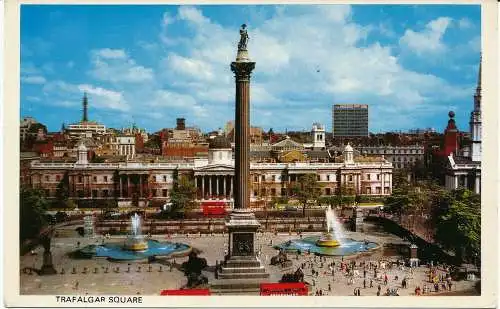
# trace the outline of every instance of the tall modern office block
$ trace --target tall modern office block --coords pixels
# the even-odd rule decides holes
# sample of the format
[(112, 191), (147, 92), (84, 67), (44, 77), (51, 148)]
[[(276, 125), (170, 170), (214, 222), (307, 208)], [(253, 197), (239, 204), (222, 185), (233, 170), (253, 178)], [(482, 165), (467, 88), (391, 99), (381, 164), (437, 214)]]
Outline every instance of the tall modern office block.
[(335, 104), (333, 107), (333, 122), (332, 126), (333, 130), (333, 137), (357, 137), (368, 136), (368, 105), (356, 104)]

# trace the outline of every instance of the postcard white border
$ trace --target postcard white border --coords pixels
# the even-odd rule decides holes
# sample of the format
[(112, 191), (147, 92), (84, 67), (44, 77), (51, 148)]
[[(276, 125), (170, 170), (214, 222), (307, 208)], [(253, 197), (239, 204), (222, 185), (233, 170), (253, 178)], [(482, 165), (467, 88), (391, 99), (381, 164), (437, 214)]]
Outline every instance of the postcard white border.
[[(497, 276), (490, 270), (497, 269), (498, 223), (497, 207), (498, 203), (498, 154), (500, 150), (497, 135), (499, 131), (498, 120), (498, 32), (497, 22), (498, 16), (497, 2), (493, 0), (465, 0), (463, 1), (439, 1), (439, 4), (481, 4), (483, 65), (482, 96), (483, 110), (482, 213), (482, 295), (454, 297), (447, 296), (423, 297), (343, 297), (339, 296), (305, 297), (214, 296), (206, 297), (179, 297), (143, 296), (144, 302), (140, 307), (315, 307), (453, 307), (459, 308), (496, 306)], [(19, 250), (17, 233), (19, 226), (19, 142), (20, 38), (20, 4), (89, 4), (277, 4), (277, 1), (212, 1), (204, 0), (170, 1), (106, 0), (105, 2), (94, 0), (49, 1), (37, 0), (5, 0), (4, 39), (4, 68), (3, 141), (4, 172), (3, 177), (3, 200), (4, 222), (3, 229), (4, 251), (4, 305), (16, 307), (67, 307), (68, 305), (57, 303), (54, 296), (30, 296), (20, 295)], [(289, 0), (278, 3), (297, 4), (396, 4), (438, 4), (434, 0), (420, 1), (318, 1)], [(99, 304), (88, 307), (114, 307), (109, 304)], [(135, 304), (127, 307), (139, 307)]]

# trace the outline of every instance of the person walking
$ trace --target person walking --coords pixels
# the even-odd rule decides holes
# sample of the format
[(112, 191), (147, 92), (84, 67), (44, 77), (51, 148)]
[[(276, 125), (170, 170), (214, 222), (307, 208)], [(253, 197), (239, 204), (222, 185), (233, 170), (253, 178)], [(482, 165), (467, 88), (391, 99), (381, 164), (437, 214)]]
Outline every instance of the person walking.
[(374, 280), (370, 279), (370, 288), (374, 287), (373, 286), (373, 281)]
[(366, 290), (366, 279), (364, 279), (363, 282), (363, 286)]
[(384, 285), (387, 285), (388, 281), (388, 277), (387, 274), (384, 274)]

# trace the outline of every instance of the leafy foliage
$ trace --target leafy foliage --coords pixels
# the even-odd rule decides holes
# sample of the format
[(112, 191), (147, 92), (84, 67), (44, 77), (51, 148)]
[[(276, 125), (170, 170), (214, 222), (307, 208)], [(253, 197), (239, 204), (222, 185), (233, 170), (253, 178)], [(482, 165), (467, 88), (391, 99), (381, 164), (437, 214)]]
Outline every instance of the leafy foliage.
[(319, 198), (321, 194), (321, 190), (320, 186), (317, 181), (317, 177), (316, 174), (305, 174), (298, 177), (298, 181), (293, 185), (292, 184), (291, 190), (294, 197), (299, 200), (299, 201), (303, 206), (303, 216), (305, 216), (305, 210), (309, 202), (315, 200)]
[(45, 216), (45, 212), (48, 208), (49, 204), (45, 198), (45, 194), (43, 190), (26, 188), (21, 188), (20, 197), (20, 238), (21, 242), (27, 239), (32, 238), (37, 236), (39, 232), (47, 223)]
[(172, 204), (172, 211), (185, 211), (194, 208), (196, 205), (194, 201), (196, 194), (196, 188), (193, 180), (188, 176), (181, 176), (174, 179), (174, 185), (170, 195), (170, 200)]
[(470, 260), (475, 256), (480, 254), (481, 242), (481, 221), (480, 196), (467, 189), (460, 189), (444, 194), (437, 202), (434, 215), (436, 230), (435, 238), (444, 248), (453, 250), (457, 256), (463, 260)]

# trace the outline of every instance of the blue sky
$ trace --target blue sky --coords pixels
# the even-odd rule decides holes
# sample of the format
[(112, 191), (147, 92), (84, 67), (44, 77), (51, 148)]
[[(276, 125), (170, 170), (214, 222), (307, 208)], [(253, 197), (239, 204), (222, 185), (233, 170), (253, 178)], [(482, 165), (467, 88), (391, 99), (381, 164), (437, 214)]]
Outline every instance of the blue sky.
[(480, 10), (479, 5), (355, 5), (165, 6), (21, 5), (21, 116), (33, 116), (52, 131), (59, 130), (63, 123), (73, 123), (81, 120), (81, 99), (85, 90), (89, 98), (89, 118), (116, 128), (130, 126), (133, 122), (151, 132), (175, 125), (175, 117), (185, 117), (188, 126), (195, 125), (205, 131), (218, 129), (234, 117), (234, 80), (229, 65), (235, 58), (239, 26), (245, 22), (249, 27), (249, 54), (256, 64), (252, 79), (251, 100), (251, 124), (276, 131), (293, 130), (309, 130), (313, 122), (321, 122), (331, 131), (331, 104), (356, 103), (369, 105), (369, 131), (378, 132), (433, 127), (440, 131), (446, 126), (448, 110), (455, 110), (458, 128), (468, 131), (468, 118), (473, 105), (473, 96), (476, 85), (481, 43)]

